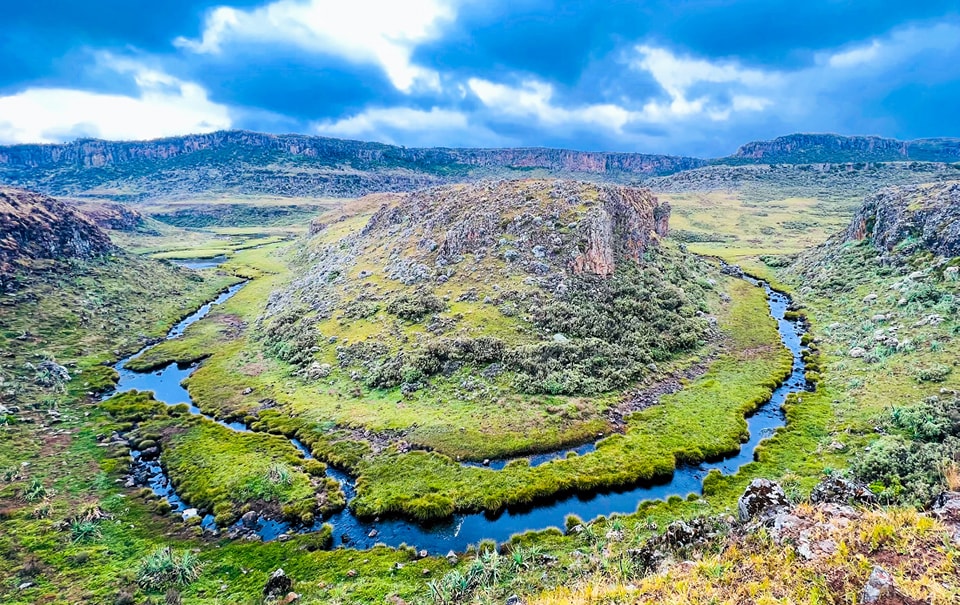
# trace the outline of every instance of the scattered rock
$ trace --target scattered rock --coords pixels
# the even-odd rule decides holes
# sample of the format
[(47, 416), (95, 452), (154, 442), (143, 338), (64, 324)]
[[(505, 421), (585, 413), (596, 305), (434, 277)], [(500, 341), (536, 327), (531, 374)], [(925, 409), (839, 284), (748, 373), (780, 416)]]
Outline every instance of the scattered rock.
[(846, 504), (854, 503), (859, 504), (871, 504), (876, 502), (876, 496), (865, 486), (836, 477), (828, 477), (815, 486), (810, 497), (811, 502), (815, 504), (823, 503)]
[(861, 358), (865, 357), (866, 353), (865, 349), (861, 347), (854, 347), (849, 350), (848, 355), (853, 358)]
[(789, 502), (784, 491), (778, 483), (765, 479), (754, 479), (750, 484), (738, 501), (738, 513), (741, 521), (748, 521), (756, 517), (766, 518), (789, 507)]
[(861, 602), (865, 604), (878, 603), (896, 595), (897, 591), (892, 577), (889, 573), (879, 566), (875, 566), (872, 571), (870, 576), (862, 591)]
[(251, 527), (255, 526), (258, 520), (259, 516), (256, 511), (248, 511), (241, 517), (241, 521), (244, 526)]

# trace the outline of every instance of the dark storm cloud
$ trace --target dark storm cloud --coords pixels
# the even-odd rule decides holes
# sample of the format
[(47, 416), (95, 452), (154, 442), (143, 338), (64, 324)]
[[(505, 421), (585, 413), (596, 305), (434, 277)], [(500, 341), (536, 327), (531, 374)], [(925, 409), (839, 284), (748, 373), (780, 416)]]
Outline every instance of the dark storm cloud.
[[(253, 11), (270, 4), (267, 0), (187, 1), (102, 0), (83, 3), (37, 0), (5, 7), (0, 30), (0, 110), (20, 115), (1, 115), (0, 140), (19, 140), (114, 132), (137, 137), (136, 119), (126, 129), (109, 127), (112, 117), (100, 107), (126, 107), (157, 117), (149, 134), (219, 125), (276, 131), (303, 131), (408, 144), (540, 145), (712, 155), (729, 153), (746, 140), (799, 131), (866, 132), (901, 137), (960, 134), (960, 116), (952, 110), (960, 96), (960, 21), (956, 1), (886, 2), (732, 0), (582, 1), (514, 0), (418, 0), (394, 19), (413, 23), (395, 24), (361, 0), (326, 5), (320, 0), (274, 0), (270, 13)], [(350, 15), (344, 31), (328, 28), (332, 10)], [(228, 18), (217, 23), (215, 8), (225, 4)]]

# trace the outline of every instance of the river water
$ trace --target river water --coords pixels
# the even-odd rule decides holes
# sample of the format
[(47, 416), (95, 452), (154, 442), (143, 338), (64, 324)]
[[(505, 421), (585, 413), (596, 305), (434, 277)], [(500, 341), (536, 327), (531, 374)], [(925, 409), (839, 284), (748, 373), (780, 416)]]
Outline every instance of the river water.
[[(405, 544), (434, 553), (445, 553), (450, 550), (461, 551), (484, 540), (507, 541), (514, 533), (563, 526), (566, 516), (573, 514), (587, 521), (602, 515), (634, 513), (641, 501), (702, 493), (702, 480), (714, 468), (728, 476), (752, 460), (757, 445), (785, 423), (782, 406), (789, 394), (809, 389), (804, 374), (801, 339), (804, 328), (800, 322), (786, 320), (784, 316), (790, 301), (787, 295), (773, 290), (765, 283), (746, 277), (748, 281), (766, 289), (770, 315), (776, 320), (781, 339), (793, 355), (793, 368), (790, 376), (755, 413), (747, 418), (750, 436), (737, 454), (695, 465), (681, 465), (671, 476), (658, 483), (637, 485), (627, 489), (567, 496), (520, 509), (509, 509), (496, 514), (479, 513), (455, 516), (451, 519), (427, 525), (403, 519), (366, 520), (357, 518), (348, 507), (310, 527), (291, 527), (288, 523), (261, 518), (254, 528), (263, 540), (275, 539), (278, 535), (317, 530), (323, 522), (333, 524), (335, 543), (365, 549), (379, 543), (395, 546)], [(134, 390), (153, 391), (157, 399), (171, 405), (187, 402), (192, 413), (202, 415), (181, 383), (196, 367), (180, 367), (175, 363), (151, 372), (135, 372), (124, 367), (132, 357), (121, 361), (115, 366), (121, 376), (115, 392)], [(190, 506), (180, 500), (158, 462), (139, 460), (139, 452), (132, 452), (135, 462), (149, 487), (157, 494), (169, 501), (175, 514), (180, 514)], [(234, 286), (172, 328), (167, 338), (179, 338), (188, 326), (206, 316), (214, 306), (222, 304), (243, 287), (242, 283)], [(534, 465), (545, 464), (572, 451), (588, 456), (596, 447), (593, 443), (529, 457)], [(329, 466), (326, 474), (340, 482), (349, 502), (355, 495), (353, 478)], [(240, 422), (229, 423), (206, 417), (236, 431), (249, 430)], [(493, 460), (489, 472), (498, 472), (509, 460)], [(292, 443), (308, 458), (312, 457), (307, 447), (293, 438)], [(203, 517), (203, 526), (215, 531), (212, 515)], [(133, 358), (149, 350), (149, 345)]]

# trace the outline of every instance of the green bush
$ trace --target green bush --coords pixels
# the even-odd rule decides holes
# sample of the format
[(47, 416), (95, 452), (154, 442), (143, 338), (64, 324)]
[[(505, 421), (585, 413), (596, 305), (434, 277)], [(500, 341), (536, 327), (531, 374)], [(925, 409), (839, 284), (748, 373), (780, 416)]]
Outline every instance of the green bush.
[(416, 322), (431, 314), (446, 310), (446, 303), (437, 296), (422, 290), (418, 290), (412, 293), (404, 292), (391, 299), (386, 307), (386, 311), (406, 321)]
[(960, 459), (960, 399), (944, 400), (932, 398), (914, 406), (894, 408), (882, 422), (888, 433), (876, 441), (868, 451), (854, 461), (852, 470), (859, 479), (871, 485), (872, 489), (888, 501), (900, 503), (925, 505), (946, 487), (943, 483), (942, 468), (948, 462)]

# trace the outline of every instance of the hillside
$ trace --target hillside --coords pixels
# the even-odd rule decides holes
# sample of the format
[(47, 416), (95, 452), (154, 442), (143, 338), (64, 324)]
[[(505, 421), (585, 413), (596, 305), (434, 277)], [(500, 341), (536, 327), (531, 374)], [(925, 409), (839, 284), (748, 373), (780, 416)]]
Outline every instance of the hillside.
[(715, 161), (722, 164), (804, 164), (870, 162), (899, 162), (908, 161), (953, 163), (960, 160), (960, 138), (935, 138), (907, 141), (871, 136), (844, 136), (832, 134), (792, 134), (767, 141), (754, 141), (741, 146), (733, 155)]
[(113, 249), (108, 236), (89, 219), (58, 200), (40, 194), (18, 189), (0, 187), (0, 286), (14, 274), (18, 268), (28, 267), (33, 260), (91, 259), (109, 254)]
[(701, 159), (630, 153), (586, 152), (544, 148), (488, 149), (407, 148), (381, 144), (302, 135), (274, 135), (240, 131), (230, 131), (146, 141), (128, 142), (82, 140), (60, 145), (20, 145), (0, 147), (0, 181), (56, 194), (82, 195), (129, 201), (211, 193), (274, 194), (296, 197), (353, 197), (377, 191), (406, 191), (434, 184), (540, 172), (546, 175), (592, 175), (615, 181), (674, 172), (705, 164)]

